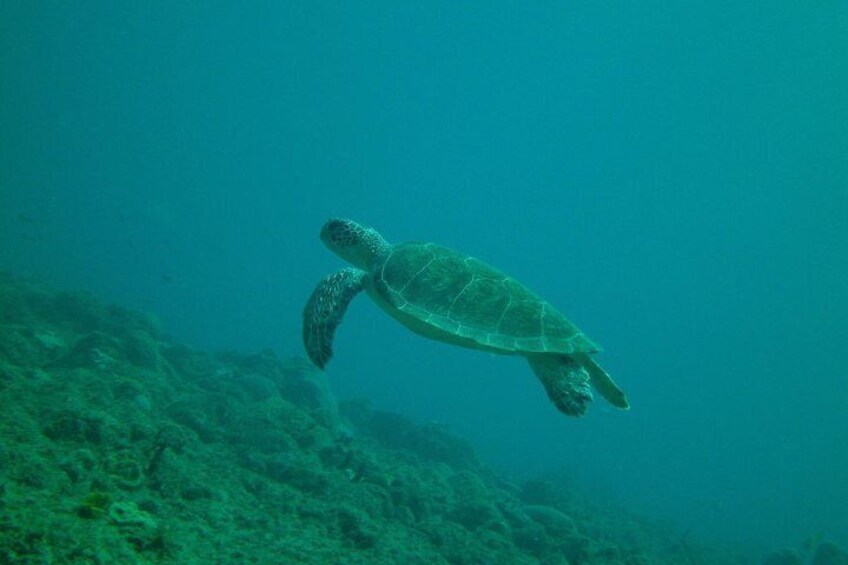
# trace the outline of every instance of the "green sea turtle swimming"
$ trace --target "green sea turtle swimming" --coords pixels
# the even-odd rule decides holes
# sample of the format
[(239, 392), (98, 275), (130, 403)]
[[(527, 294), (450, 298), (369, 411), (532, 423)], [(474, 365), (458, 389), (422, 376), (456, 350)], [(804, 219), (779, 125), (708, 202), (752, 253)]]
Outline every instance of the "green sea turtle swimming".
[(509, 276), (477, 259), (433, 243), (407, 242), (391, 245), (375, 230), (345, 219), (330, 219), (322, 228), (320, 236), (329, 249), (356, 267), (342, 269), (322, 279), (312, 294), (303, 312), (303, 338), (307, 353), (316, 366), (323, 369), (331, 357), (333, 336), (351, 300), (363, 289), (386, 312), (411, 330), (425, 337), (465, 347), (497, 353), (524, 356), (544, 386), (550, 399), (561, 412), (571, 416), (583, 416), (592, 398), (590, 383), (610, 404), (623, 409), (629, 408), (626, 395), (590, 356), (601, 349), (549, 303)]

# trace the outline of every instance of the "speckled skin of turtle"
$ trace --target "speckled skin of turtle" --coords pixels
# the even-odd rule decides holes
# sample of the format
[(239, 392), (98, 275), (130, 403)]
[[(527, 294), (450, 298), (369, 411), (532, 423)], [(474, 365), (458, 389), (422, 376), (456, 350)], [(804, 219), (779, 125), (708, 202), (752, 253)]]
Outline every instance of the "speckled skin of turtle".
[(303, 312), (303, 338), (307, 353), (316, 366), (323, 369), (331, 357), (333, 336), (351, 300), (363, 289), (384, 311), (414, 332), (432, 339), (473, 349), (525, 357), (555, 406), (570, 417), (583, 415), (592, 399), (592, 387), (614, 406), (623, 409), (630, 408), (626, 395), (592, 357), (601, 348), (547, 302), (511, 277), (477, 259), (433, 243), (405, 242), (390, 245), (376, 230), (345, 219), (331, 219), (323, 226), (320, 237), (327, 247), (355, 267), (342, 269), (322, 279), (312, 294)]

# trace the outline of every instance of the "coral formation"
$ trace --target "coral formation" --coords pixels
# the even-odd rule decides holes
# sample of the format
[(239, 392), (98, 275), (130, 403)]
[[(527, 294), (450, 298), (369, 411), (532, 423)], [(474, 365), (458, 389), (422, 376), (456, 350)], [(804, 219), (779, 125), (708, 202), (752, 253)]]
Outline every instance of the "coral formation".
[[(272, 353), (211, 355), (165, 340), (150, 317), (101, 304), (87, 293), (57, 293), (8, 277), (0, 277), (0, 442), (0, 562), (9, 563), (177, 563), (498, 564), (592, 564), (753, 563), (741, 555), (689, 545), (682, 554), (678, 535), (632, 516), (599, 512), (551, 481), (531, 481), (519, 488), (509, 485), (478, 460), (471, 446), (440, 426), (416, 424), (400, 416), (373, 409), (364, 401), (337, 402), (323, 376), (301, 359), (280, 359)], [(839, 563), (841, 549), (822, 543), (813, 557), (815, 563)], [(767, 563), (793, 563), (787, 554), (774, 555)]]

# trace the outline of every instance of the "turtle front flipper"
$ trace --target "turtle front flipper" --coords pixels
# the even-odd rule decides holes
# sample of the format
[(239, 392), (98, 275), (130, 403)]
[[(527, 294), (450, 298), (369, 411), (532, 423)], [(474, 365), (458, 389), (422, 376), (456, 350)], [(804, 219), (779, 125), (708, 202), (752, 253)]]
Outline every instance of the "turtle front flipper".
[(593, 398), (590, 385), (590, 375), (578, 362), (568, 355), (547, 354), (527, 355), (529, 363), (534, 372), (541, 381), (550, 399), (559, 410), (568, 416), (583, 416)]
[(322, 369), (332, 356), (332, 342), (336, 328), (341, 322), (349, 303), (363, 288), (363, 281), (367, 274), (360, 269), (345, 268), (322, 279), (313, 292), (303, 311), (303, 340), (308, 356), (316, 366)]

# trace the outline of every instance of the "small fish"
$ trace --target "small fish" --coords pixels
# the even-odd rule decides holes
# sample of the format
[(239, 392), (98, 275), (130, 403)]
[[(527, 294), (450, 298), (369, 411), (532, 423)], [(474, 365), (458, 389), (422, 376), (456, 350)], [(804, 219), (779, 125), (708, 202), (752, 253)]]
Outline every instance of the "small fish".
[(32, 224), (37, 222), (37, 219), (35, 217), (28, 215), (24, 213), (19, 213), (17, 216), (19, 220), (23, 222)]

